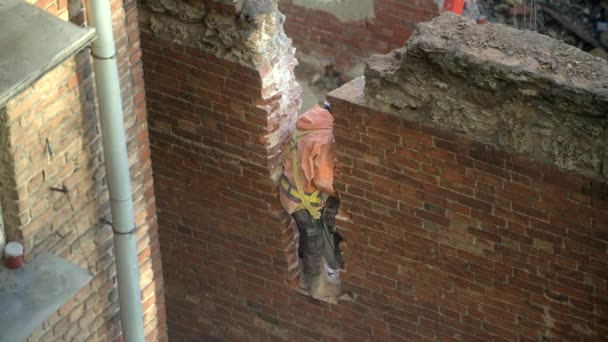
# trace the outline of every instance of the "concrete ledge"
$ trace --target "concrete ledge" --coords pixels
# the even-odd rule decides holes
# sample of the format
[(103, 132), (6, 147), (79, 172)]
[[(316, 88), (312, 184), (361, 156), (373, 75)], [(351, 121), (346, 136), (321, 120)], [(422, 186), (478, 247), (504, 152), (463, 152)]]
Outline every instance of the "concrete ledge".
[(608, 136), (608, 63), (573, 47), (537, 33), (520, 31), (501, 25), (478, 25), (472, 21), (446, 12), (430, 22), (421, 24), (405, 47), (383, 56), (374, 56), (368, 60), (365, 75), (365, 99), (369, 107), (384, 112), (397, 114), (404, 118), (460, 133), (470, 138), (499, 148), (504, 151), (524, 155), (538, 161), (555, 165), (561, 169), (604, 180), (608, 180), (608, 149), (606, 143)]
[(66, 302), (72, 297), (92, 279), (92, 274), (60, 258), (48, 253), (43, 253), (32, 262), (17, 270), (11, 270), (0, 265), (0, 317), (0, 342), (11, 342), (22, 341), (27, 337)]
[(4, 106), (8, 100), (33, 83), (44, 74), (70, 56), (74, 54), (90, 43), (95, 38), (95, 31), (91, 28), (81, 28), (55, 17), (41, 9), (22, 0), (2, 0), (0, 4), (0, 48), (2, 54), (0, 61), (0, 108)]

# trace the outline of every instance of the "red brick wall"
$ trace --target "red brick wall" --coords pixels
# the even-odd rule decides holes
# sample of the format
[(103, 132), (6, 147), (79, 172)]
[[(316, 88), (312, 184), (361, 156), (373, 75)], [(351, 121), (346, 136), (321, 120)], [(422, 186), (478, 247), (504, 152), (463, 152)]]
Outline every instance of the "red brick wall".
[[(111, 220), (105, 176), (98, 115), (95, 111), (92, 64), (88, 49), (55, 68), (10, 101), (4, 109), (7, 119), (0, 128), (8, 141), (0, 153), (8, 162), (0, 168), (2, 180), (0, 190), (6, 222), (7, 238), (24, 242), (28, 261), (42, 252), (51, 252), (94, 273), (95, 278), (29, 337), (30, 341), (88, 340), (103, 341), (120, 341), (120, 326), (111, 228), (100, 223), (101, 217)], [(146, 114), (146, 108), (137, 17), (135, 2), (117, 0), (111, 2), (116, 42), (134, 199), (145, 328), (148, 341), (166, 340), (166, 329), (162, 278)], [(85, 25), (84, 3), (78, 0), (62, 1), (41, 1), (34, 3), (55, 15), (79, 25)], [(48, 190), (64, 186), (69, 191), (65, 193)]]
[[(508, 154), (453, 133), (428, 127), (418, 122), (401, 119), (396, 115), (377, 112), (350, 102), (362, 91), (351, 83), (340, 92), (341, 98), (331, 98), (337, 125), (335, 130), (341, 176), (337, 182), (346, 208), (352, 215), (352, 222), (342, 222), (340, 227), (348, 244), (346, 282), (359, 295), (362, 308), (356, 318), (360, 323), (367, 322), (367, 330), (410, 341), (445, 340), (488, 341), (492, 340), (537, 341), (545, 337), (560, 340), (595, 340), (608, 334), (604, 313), (608, 310), (606, 291), (607, 272), (608, 184), (562, 172), (553, 167)], [(368, 320), (369, 315), (379, 317), (378, 321)]]
[(403, 1), (385, 0), (374, 0), (374, 10), (375, 14), (373, 18), (341, 22), (332, 14), (324, 11), (295, 5), (292, 0), (281, 0), (279, 5), (282, 13), (286, 15), (285, 28), (286, 34), (294, 40), (294, 45), (298, 50), (298, 54), (308, 55), (321, 60), (331, 60), (338, 71), (345, 72), (363, 61), (372, 54), (385, 53), (404, 46), (405, 41), (409, 38), (417, 23), (431, 19), (438, 14), (438, 6), (431, 0), (407, 0)]
[(150, 131), (159, 214), (160, 236), (166, 289), (169, 335), (171, 340), (180, 341), (212, 340), (214, 336), (229, 341), (253, 340), (316, 341), (323, 339), (361, 341), (361, 329), (367, 329), (359, 313), (360, 304), (344, 307), (334, 307), (298, 294), (288, 286), (297, 274), (292, 230), (287, 227), (287, 217), (280, 205), (276, 186), (270, 177), (267, 150), (260, 142), (269, 129), (276, 129), (276, 124), (268, 120), (269, 111), (259, 109), (261, 72), (219, 59), (194, 49), (172, 44), (144, 35), (144, 61), (150, 118)]
[(333, 98), (341, 175), (337, 183), (353, 221), (338, 224), (347, 239), (345, 287), (358, 295), (355, 301), (333, 305), (303, 296), (288, 288), (296, 273), (291, 231), (287, 227), (287, 218), (279, 204), (274, 181), (278, 152), (268, 149), (266, 136), (280, 125), (276, 115), (277, 98), (263, 100), (262, 80), (269, 68), (255, 70), (222, 60), (203, 52), (145, 35), (143, 43), (150, 130), (167, 301), (170, 340), (224, 340), (345, 341), (501, 340), (582, 339), (606, 333), (600, 314), (606, 310), (605, 241), (606, 203), (601, 184), (501, 153), (451, 133), (427, 128)]
[(289, 308), (291, 292), (286, 284), (297, 276), (295, 249), (292, 243), (293, 231), (288, 228), (287, 218), (279, 204), (277, 189), (271, 177), (278, 164), (278, 147), (267, 143), (267, 136), (280, 128), (280, 119), (277, 114), (280, 97), (263, 100), (262, 78), (272, 69), (273, 62), (257, 70), (220, 59), (199, 50), (168, 42), (143, 34), (144, 61), (150, 118), (150, 132), (158, 208), (163, 268), (165, 277), (169, 332), (171, 340), (204, 340), (211, 335), (231, 340), (242, 340), (246, 337), (269, 341), (279, 308)]

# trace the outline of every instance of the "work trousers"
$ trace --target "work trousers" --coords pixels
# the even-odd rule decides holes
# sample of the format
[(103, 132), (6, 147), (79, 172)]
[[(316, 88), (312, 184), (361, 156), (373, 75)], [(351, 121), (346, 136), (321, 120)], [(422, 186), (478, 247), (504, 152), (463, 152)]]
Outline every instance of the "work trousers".
[(323, 227), (321, 219), (316, 219), (305, 209), (301, 209), (293, 213), (292, 216), (296, 222), (299, 232), (299, 242), (298, 253), (303, 262), (302, 270), (307, 279), (312, 279), (318, 277), (321, 272), (321, 264), (324, 248)]
[(321, 262), (323, 257), (330, 268), (335, 269), (343, 268), (343, 263), (339, 246), (342, 238), (338, 233), (335, 226), (335, 217), (338, 211), (339, 205), (339, 200), (333, 197), (329, 197), (327, 204), (322, 210), (321, 218), (316, 219), (305, 209), (296, 211), (292, 215), (298, 227), (300, 237), (299, 242), (298, 254), (303, 261), (303, 273), (308, 279), (312, 279), (320, 275), (322, 268)]

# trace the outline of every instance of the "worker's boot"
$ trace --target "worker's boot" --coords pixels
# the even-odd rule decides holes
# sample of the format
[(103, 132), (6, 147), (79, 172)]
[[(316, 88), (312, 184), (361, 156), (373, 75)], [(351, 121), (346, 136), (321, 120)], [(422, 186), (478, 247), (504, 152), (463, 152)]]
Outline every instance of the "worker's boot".
[(339, 269), (334, 270), (326, 266), (326, 262), (324, 260), (322, 263), (322, 268), (320, 276), (311, 280), (310, 287), (310, 293), (313, 298), (318, 299), (326, 300), (334, 302), (341, 294), (341, 283), (339, 275)]
[(299, 259), (300, 271), (298, 277), (298, 285), (299, 289), (308, 293), (310, 289), (310, 284), (308, 280), (308, 277), (305, 276), (303, 270), (303, 259), (301, 258)]
[[(329, 233), (324, 227), (320, 219), (315, 219), (305, 210), (294, 212), (293, 216), (298, 226), (300, 235), (300, 249), (299, 251), (302, 255), (302, 270), (301, 277), (299, 282), (300, 288), (309, 290), (312, 297), (318, 299), (329, 300), (337, 298), (340, 294), (340, 284), (339, 277), (328, 277), (328, 271), (331, 268), (327, 266), (327, 262), (323, 255), (328, 252), (326, 249), (326, 244), (334, 244), (327, 239), (332, 238), (334, 234)], [(332, 273), (342, 266), (338, 261), (337, 263), (333, 255), (334, 251), (330, 250), (331, 261), (330, 266), (337, 269), (332, 271)]]

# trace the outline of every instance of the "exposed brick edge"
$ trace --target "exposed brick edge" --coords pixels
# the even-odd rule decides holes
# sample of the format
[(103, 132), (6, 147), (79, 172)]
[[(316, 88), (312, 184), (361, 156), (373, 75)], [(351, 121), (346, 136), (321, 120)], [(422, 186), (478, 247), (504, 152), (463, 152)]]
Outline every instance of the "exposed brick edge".
[[(242, 248), (254, 258), (272, 258), (273, 275), (272, 283), (287, 287), (296, 287), (298, 271), (293, 229), (288, 225), (289, 219), (280, 204), (275, 176), (281, 165), (281, 148), (289, 135), (287, 128), (295, 122), (295, 108), (299, 103), (295, 98), (299, 93), (295, 83), (285, 86), (275, 83), (275, 68), (289, 68), (293, 58), (289, 43), (284, 46), (284, 54), (254, 69), (231, 61), (221, 59), (205, 51), (177, 44), (155, 37), (144, 29), (142, 33), (144, 67), (150, 112), (150, 132), (156, 191), (159, 195), (161, 245), (168, 288), (169, 333), (172, 339), (190, 337), (194, 339), (201, 338), (200, 328), (193, 328), (189, 322), (180, 318), (184, 311), (195, 310), (190, 302), (184, 304), (182, 294), (194, 284), (177, 285), (183, 277), (192, 277), (183, 270), (197, 257), (171, 245), (179, 246), (182, 239), (194, 239), (205, 245), (205, 237), (211, 241), (218, 235), (241, 236), (237, 243), (250, 239), (255, 244), (256, 224), (269, 240), (261, 242), (265, 251), (256, 251)], [(261, 271), (245, 263), (237, 269), (239, 274), (248, 277)], [(256, 282), (248, 285), (262, 296), (272, 289)], [(197, 276), (206, 277), (221, 266), (211, 267), (197, 264), (191, 266), (208, 271)], [(179, 189), (180, 206), (176, 207), (169, 189)], [(210, 222), (219, 232), (207, 233), (201, 220)], [(252, 216), (247, 221), (233, 213), (241, 210)], [(233, 288), (232, 296), (240, 296), (249, 289)], [(185, 185), (192, 194), (181, 195)], [(205, 288), (190, 291), (204, 293)]]
[[(145, 85), (143, 75), (142, 53), (140, 43), (140, 36), (138, 18), (138, 13), (135, 0), (124, 0), (126, 36), (128, 43), (128, 54), (130, 63), (133, 92), (133, 98), (136, 133), (135, 139), (138, 143), (140, 160), (142, 167), (142, 175), (143, 193), (146, 211), (144, 221), (148, 223), (148, 233), (149, 243), (143, 249), (139, 248), (138, 260), (141, 269), (148, 259), (152, 261), (151, 269), (154, 274), (154, 278), (142, 291), (142, 298), (144, 314), (146, 335), (146, 341), (168, 341), (161, 259), (156, 211), (156, 205), (152, 172), (150, 145), (148, 129), (145, 95)], [(142, 236), (137, 244), (140, 245), (146, 237)]]

